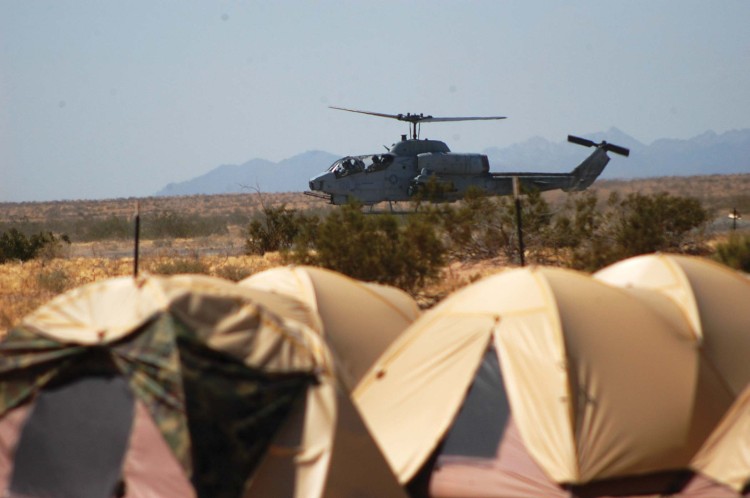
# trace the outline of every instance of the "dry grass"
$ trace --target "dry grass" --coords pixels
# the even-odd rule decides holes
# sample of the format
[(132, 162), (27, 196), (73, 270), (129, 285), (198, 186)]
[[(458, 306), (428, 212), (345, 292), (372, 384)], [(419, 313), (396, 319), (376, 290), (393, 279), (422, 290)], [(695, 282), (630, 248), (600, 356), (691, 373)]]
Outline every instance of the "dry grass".
[(329, 205), (323, 201), (298, 193), (252, 194), (197, 195), (172, 197), (122, 198), (118, 199), (8, 203), (0, 203), (0, 221), (25, 220), (38, 222), (53, 219), (63, 220), (83, 218), (130, 217), (135, 213), (136, 203), (139, 203), (140, 214), (145, 214), (166, 211), (172, 211), (184, 214), (198, 214), (203, 216), (228, 214), (236, 211), (246, 213), (261, 209), (262, 205), (275, 206), (285, 205), (290, 208), (302, 210), (311, 209), (327, 209)]
[[(133, 257), (70, 257), (45, 260), (38, 259), (26, 262), (13, 262), (0, 265), (0, 337), (10, 328), (18, 323), (26, 315), (58, 294), (89, 283), (114, 277), (133, 275)], [(282, 259), (276, 252), (262, 256), (226, 255), (177, 256), (157, 252), (143, 257), (139, 265), (141, 272), (172, 274), (172, 273), (201, 273), (236, 281), (255, 273), (282, 264)]]

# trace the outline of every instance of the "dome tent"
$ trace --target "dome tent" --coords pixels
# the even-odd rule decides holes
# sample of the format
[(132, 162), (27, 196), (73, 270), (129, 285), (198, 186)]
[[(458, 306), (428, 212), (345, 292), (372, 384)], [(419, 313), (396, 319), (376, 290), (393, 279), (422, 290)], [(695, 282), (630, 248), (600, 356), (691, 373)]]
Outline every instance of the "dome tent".
[(307, 305), (314, 315), (309, 321), (318, 323), (314, 328), (323, 336), (335, 357), (337, 370), (344, 384), (352, 390), (379, 356), (420, 314), (417, 304), (407, 293), (395, 287), (358, 281), (331, 270), (307, 266), (287, 266), (270, 269), (251, 276), (240, 282), (241, 286), (269, 291), (298, 299)]
[(617, 491), (618, 496), (677, 492), (690, 478), (690, 461), (734, 401), (735, 394), (725, 388), (725, 378), (695, 346), (695, 331), (690, 320), (672, 299), (655, 291), (623, 289), (573, 271), (538, 267), (507, 271), (481, 280), (453, 294), (407, 329), (373, 366), (352, 395), (400, 481), (423, 487), (433, 496), (608, 496)]
[(696, 345), (720, 373), (735, 400), (731, 408), (691, 461), (691, 466), (697, 473), (694, 484), (705, 489), (708, 496), (718, 496), (725, 492), (718, 487), (726, 485), (734, 494), (750, 489), (750, 425), (747, 420), (750, 413), (750, 387), (748, 383), (748, 352), (750, 348), (750, 291), (747, 277), (724, 266), (702, 259), (676, 255), (659, 254), (636, 257), (610, 266), (596, 273), (595, 277), (610, 284), (630, 289), (648, 289), (668, 296), (677, 303), (689, 319), (696, 334)]
[[(358, 492), (366, 496), (404, 496), (347, 397), (335, 382), (327, 349), (316, 333), (300, 322), (286, 319), (269, 310), (298, 304), (284, 304), (280, 297), (246, 290), (232, 283), (204, 276), (118, 278), (86, 286), (62, 295), (32, 313), (0, 343), (0, 485), (12, 493), (28, 496), (195, 496), (228, 497), (275, 496), (316, 497)], [(353, 465), (352, 453), (365, 460), (366, 469)]]

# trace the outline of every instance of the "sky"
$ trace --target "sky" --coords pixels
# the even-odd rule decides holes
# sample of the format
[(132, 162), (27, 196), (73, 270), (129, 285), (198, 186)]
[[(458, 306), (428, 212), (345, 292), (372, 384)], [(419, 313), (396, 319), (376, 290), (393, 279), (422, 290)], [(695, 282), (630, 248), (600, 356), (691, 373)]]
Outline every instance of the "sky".
[(661, 138), (687, 139), (709, 130), (721, 133), (750, 126), (750, 1), (707, 2), (702, 0), (554, 1), (344, 0), (239, 2), (180, 0), (0, 0), (0, 202), (119, 198), (150, 196), (168, 183), (188, 180), (223, 164), (240, 164), (255, 158), (278, 161), (315, 149), (344, 156), (380, 152), (407, 133), (407, 123), (331, 110), (328, 105), (392, 114), (413, 112), (439, 116), (508, 116), (508, 120), (423, 124), (421, 137), (445, 140), (456, 152), (480, 152), (489, 147), (503, 147), (538, 136), (560, 143), (569, 133), (581, 135), (617, 128), (646, 144)]

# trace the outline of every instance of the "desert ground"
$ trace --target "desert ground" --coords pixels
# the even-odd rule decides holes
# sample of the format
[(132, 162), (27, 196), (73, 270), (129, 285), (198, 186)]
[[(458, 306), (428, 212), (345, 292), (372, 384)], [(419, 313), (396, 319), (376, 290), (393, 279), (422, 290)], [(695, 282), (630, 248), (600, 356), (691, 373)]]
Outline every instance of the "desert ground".
[[(0, 334), (20, 321), (22, 317), (61, 292), (101, 279), (134, 274), (133, 244), (132, 240), (103, 240), (84, 242), (73, 241), (55, 253), (25, 262), (12, 261), (0, 265)], [(142, 215), (162, 211), (219, 216), (233, 214), (237, 220), (251, 219), (263, 206), (284, 206), (301, 210), (315, 210), (319, 212), (336, 208), (299, 193), (280, 194), (236, 194), (178, 197), (13, 203), (0, 203), (0, 227), (9, 227), (16, 223), (36, 223), (41, 225), (52, 220), (101, 219), (111, 216), (132, 217), (137, 208)], [(157, 273), (203, 273), (237, 281), (256, 272), (286, 263), (278, 252), (256, 257), (244, 254), (245, 226), (240, 222), (221, 235), (183, 239), (143, 240), (140, 246), (139, 271)], [(732, 226), (727, 214), (736, 209), (741, 213), (750, 213), (750, 174), (654, 178), (635, 180), (600, 180), (593, 186), (600, 198), (606, 198), (611, 192), (648, 194), (661, 192), (698, 198), (711, 212), (714, 220), (708, 229), (716, 240), (725, 238)], [(490, 260), (469, 262), (451, 261), (445, 266), (440, 282), (422, 290), (416, 298), (424, 308), (430, 306), (451, 292), (479, 278), (513, 264), (499, 257)], [(565, 194), (560, 191), (544, 194), (550, 204), (563, 201)]]

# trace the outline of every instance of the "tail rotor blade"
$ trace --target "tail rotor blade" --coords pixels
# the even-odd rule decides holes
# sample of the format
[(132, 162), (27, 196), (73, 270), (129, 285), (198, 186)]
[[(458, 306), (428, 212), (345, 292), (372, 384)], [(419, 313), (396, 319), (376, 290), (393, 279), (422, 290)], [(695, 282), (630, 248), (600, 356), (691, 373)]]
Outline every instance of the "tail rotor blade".
[(571, 135), (568, 135), (568, 141), (572, 143), (573, 143), (587, 147), (595, 146), (598, 145), (594, 142), (590, 140), (583, 138)]
[(597, 143), (588, 139), (583, 138), (571, 135), (568, 135), (568, 141), (573, 143), (587, 147), (593, 147), (591, 146), (602, 148), (607, 152), (611, 152), (622, 155), (628, 157), (630, 152), (629, 149), (613, 144), (608, 143), (604, 141), (600, 143)]
[(630, 152), (627, 148), (615, 145), (614, 144), (604, 143), (604, 148), (609, 152), (611, 152), (628, 157)]

